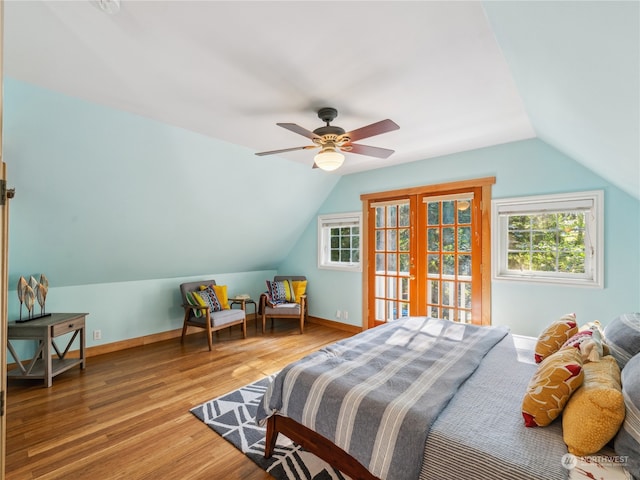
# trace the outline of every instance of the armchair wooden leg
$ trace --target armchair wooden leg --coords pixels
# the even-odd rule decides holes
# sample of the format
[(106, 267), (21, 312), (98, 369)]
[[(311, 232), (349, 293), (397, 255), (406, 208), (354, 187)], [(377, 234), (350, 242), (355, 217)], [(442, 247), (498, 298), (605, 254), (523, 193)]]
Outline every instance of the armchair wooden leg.
[(262, 332), (263, 336), (265, 334), (266, 326), (266, 318), (264, 312), (262, 315)]
[(181, 338), (181, 343), (185, 342), (184, 341), (184, 338), (186, 334), (188, 327), (187, 323), (189, 315), (189, 311), (185, 311), (185, 316), (184, 318), (182, 331)]
[(213, 351), (213, 333), (211, 325), (211, 320), (210, 315), (208, 309), (206, 312), (206, 326), (208, 345), (209, 351)]

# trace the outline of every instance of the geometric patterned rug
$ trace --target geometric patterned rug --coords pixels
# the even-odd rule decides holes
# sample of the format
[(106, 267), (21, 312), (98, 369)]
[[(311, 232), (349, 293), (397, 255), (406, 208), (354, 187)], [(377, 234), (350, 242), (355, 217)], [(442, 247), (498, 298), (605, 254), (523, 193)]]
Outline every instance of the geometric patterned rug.
[(255, 420), (257, 407), (270, 382), (272, 377), (268, 377), (192, 408), (191, 413), (228, 441), (258, 465), (278, 480), (350, 480), (347, 476), (336, 470), (316, 456), (306, 451), (283, 435), (279, 435), (273, 455), (269, 460), (264, 458), (266, 428), (258, 426)]

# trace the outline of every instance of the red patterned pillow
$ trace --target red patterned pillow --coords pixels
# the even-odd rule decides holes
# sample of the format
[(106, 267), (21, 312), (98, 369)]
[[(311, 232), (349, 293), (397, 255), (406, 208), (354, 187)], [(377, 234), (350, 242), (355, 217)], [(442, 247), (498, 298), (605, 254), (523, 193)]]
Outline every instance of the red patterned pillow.
[(526, 427), (547, 426), (560, 415), (571, 395), (583, 382), (584, 376), (582, 359), (579, 351), (574, 348), (564, 348), (546, 358), (540, 365), (530, 381), (522, 403), (522, 413)]

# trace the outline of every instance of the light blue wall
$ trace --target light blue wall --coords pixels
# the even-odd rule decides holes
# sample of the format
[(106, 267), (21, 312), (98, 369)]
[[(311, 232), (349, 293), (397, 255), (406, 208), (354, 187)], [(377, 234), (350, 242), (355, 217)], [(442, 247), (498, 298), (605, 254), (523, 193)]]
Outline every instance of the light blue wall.
[[(226, 274), (214, 273), (197, 276), (125, 282), (94, 284), (50, 288), (46, 305), (46, 312), (85, 312), (90, 314), (86, 317), (86, 343), (88, 347), (115, 342), (178, 329), (182, 327), (184, 311), (180, 306), (182, 302), (179, 293), (179, 284), (185, 282), (214, 279), (218, 285), (227, 285), (229, 296), (248, 292), (256, 300), (265, 289), (265, 280), (274, 276), (275, 270), (258, 271)], [(35, 350), (33, 341), (13, 341), (19, 357), (24, 360), (32, 357)], [(19, 319), (19, 303), (14, 289), (10, 294), (10, 302), (9, 319)], [(102, 339), (94, 342), (92, 334), (93, 330), (101, 330)], [(65, 336), (55, 340), (60, 347), (64, 348)], [(12, 355), (8, 354), (9, 362), (13, 361)], [(40, 312), (39, 306), (36, 305), (36, 313)], [(27, 310), (23, 308), (23, 318)], [(249, 313), (254, 313), (250, 306)]]
[[(339, 178), (278, 157), (258, 157), (250, 150), (139, 116), (111, 109), (5, 78), (4, 101), (4, 153), (9, 185), (16, 188), (16, 196), (11, 203), (10, 232), (10, 285), (14, 285), (20, 275), (45, 272), (54, 287), (168, 278), (211, 272), (241, 272), (273, 269), (283, 260)], [(291, 221), (281, 221), (283, 212)]]
[[(256, 295), (264, 289), (264, 280), (272, 276), (339, 178), (278, 157), (256, 157), (252, 151), (166, 124), (62, 95), (12, 79), (4, 78), (3, 160), (7, 163), (8, 184), (17, 191), (10, 203), (9, 248), (9, 320), (18, 319), (19, 305), (15, 289), (19, 276), (46, 274), (50, 282), (47, 311), (88, 311), (88, 345), (104, 344), (181, 327), (178, 286), (185, 279), (211, 278), (228, 283), (232, 292)], [(102, 329), (103, 339), (94, 343), (90, 333), (95, 329)], [(17, 350), (21, 357), (33, 349), (21, 344)]]
[[(509, 282), (492, 282), (492, 320), (494, 325), (508, 325), (515, 334), (538, 335), (547, 324), (567, 312), (576, 312), (579, 322), (598, 320), (605, 324), (619, 313), (640, 310), (640, 202), (540, 140), (528, 140), (343, 177), (332, 193), (320, 208), (318, 214), (361, 211), (360, 194), (483, 177), (496, 176), (496, 183), (493, 187), (494, 198), (601, 189), (605, 191), (605, 289), (547, 286)], [(290, 255), (279, 267), (280, 272), (305, 272), (309, 278), (310, 315), (334, 320), (337, 309), (349, 311), (349, 324), (362, 325), (362, 287), (361, 274), (317, 269), (317, 228), (315, 219), (310, 222)]]

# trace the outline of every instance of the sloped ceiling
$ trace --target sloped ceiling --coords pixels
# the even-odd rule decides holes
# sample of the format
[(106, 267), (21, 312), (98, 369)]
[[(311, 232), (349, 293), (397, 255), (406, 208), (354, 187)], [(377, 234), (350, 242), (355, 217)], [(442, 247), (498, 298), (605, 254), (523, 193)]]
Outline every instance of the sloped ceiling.
[[(387, 161), (349, 153), (340, 173), (345, 174), (538, 136), (634, 195), (640, 197), (638, 130), (639, 53), (638, 2), (508, 2), (395, 1), (391, 2), (151, 1), (120, 0), (120, 10), (111, 16), (97, 8), (98, 1), (22, 1), (5, 3), (5, 75), (46, 88), (165, 122), (258, 151), (307, 145), (309, 140), (276, 126), (277, 122), (294, 122), (310, 130), (323, 125), (314, 112), (327, 105), (340, 110), (336, 123), (348, 131), (387, 118), (393, 119), (402, 129), (360, 142), (397, 151)], [(287, 160), (312, 165), (312, 153), (307, 151), (282, 154)]]

